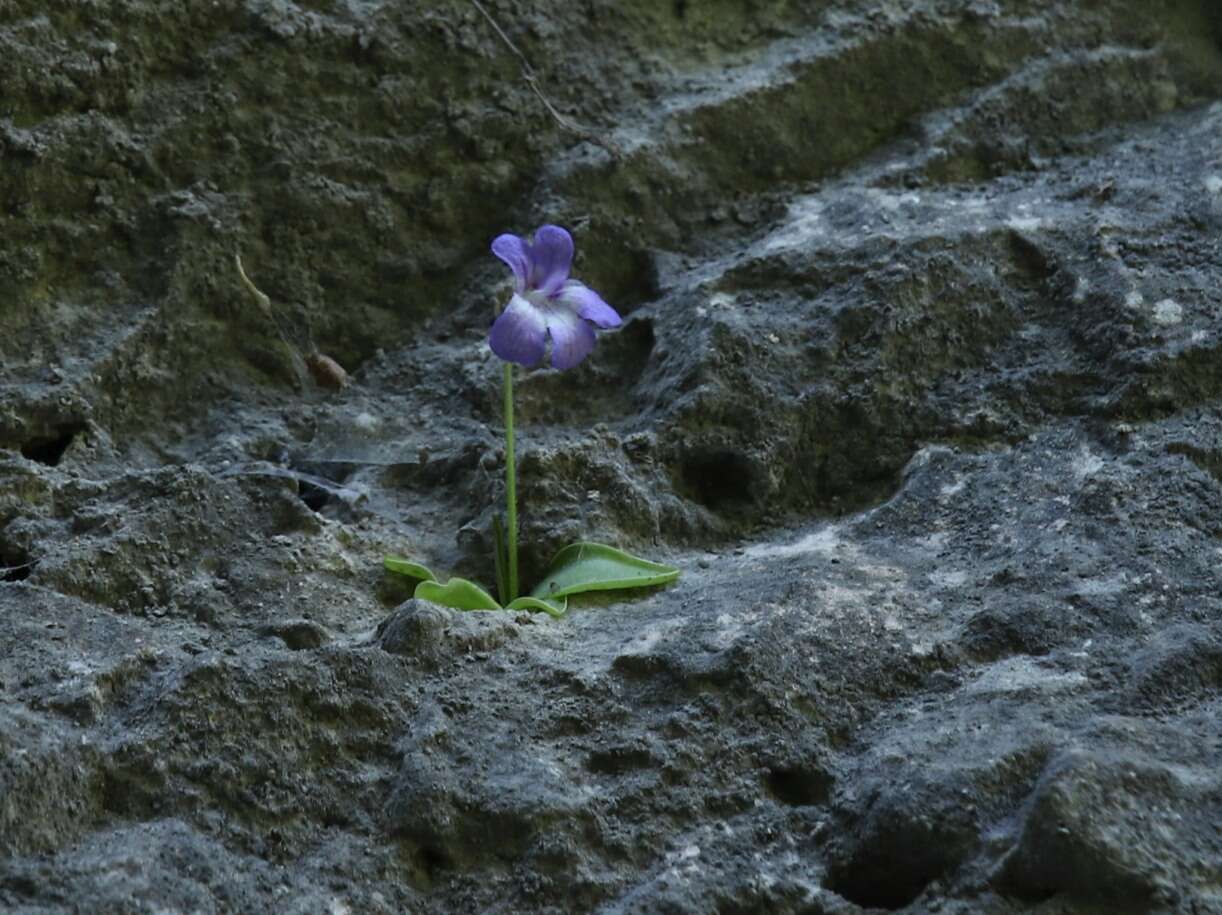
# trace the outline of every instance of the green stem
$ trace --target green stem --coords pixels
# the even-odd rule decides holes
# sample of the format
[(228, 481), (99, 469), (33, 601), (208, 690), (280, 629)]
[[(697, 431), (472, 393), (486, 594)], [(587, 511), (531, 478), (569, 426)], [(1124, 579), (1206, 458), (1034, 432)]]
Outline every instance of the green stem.
[(504, 366), (503, 380), (504, 402), (504, 418), (506, 450), (507, 555), (508, 563), (508, 600), (512, 601), (518, 597), (518, 562), (517, 541), (518, 535), (516, 493), (516, 472), (513, 397), (513, 363), (506, 362)]
[(492, 522), (495, 556), (495, 569), (498, 599), (502, 605), (509, 603), (505, 545), (501, 518), (494, 514)]

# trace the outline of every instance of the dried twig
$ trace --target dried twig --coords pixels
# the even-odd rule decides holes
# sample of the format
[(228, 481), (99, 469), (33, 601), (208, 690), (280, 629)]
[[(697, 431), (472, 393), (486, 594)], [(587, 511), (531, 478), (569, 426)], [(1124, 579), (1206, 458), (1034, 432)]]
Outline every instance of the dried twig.
[(618, 145), (604, 137), (594, 130), (577, 124), (558, 111), (539, 86), (538, 75), (526, 56), (515, 44), (479, 0), (470, 0), (475, 8), (479, 11), (506, 46), (518, 59), (524, 80), (551, 116), (561, 128), (605, 149), (617, 158), (624, 158), (624, 152)]
[[(269, 297), (256, 287), (245, 272), (240, 255), (235, 253), (235, 264), (241, 281), (263, 313), (269, 317), (273, 317)], [(277, 329), (283, 338), (283, 332), (277, 324)]]
[(263, 314), (270, 319), (284, 345), (287, 349), (299, 383), (304, 388), (304, 380), (298, 366), (298, 358), (303, 361), (315, 380), (320, 386), (335, 389), (342, 389), (350, 382), (347, 372), (333, 359), (317, 350), (308, 331), (306, 335), (306, 346), (300, 346), (292, 341), (282, 325), (272, 306), (270, 298), (257, 287), (245, 272), (240, 255), (235, 253), (235, 264), (241, 281)]

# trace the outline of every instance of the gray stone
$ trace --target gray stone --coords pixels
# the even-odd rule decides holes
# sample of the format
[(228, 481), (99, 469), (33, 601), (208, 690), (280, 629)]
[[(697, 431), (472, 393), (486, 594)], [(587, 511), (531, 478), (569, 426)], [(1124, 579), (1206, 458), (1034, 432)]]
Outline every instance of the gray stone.
[[(832, 3), (268, 2), (58, 4), (10, 0), (0, 22), (0, 838), (0, 910), (7, 912), (946, 912), (1222, 912), (1222, 413), (1222, 21), (1213, 0), (1155, 5), (1139, 0), (848, 0)], [(574, 598), (568, 616), (457, 612), (411, 598), (414, 582), (382, 571), (388, 553), (491, 585), (491, 520), (502, 508), (499, 367), (483, 340), (510, 282), (488, 241), (550, 221), (570, 227), (578, 244), (576, 272), (625, 316), (578, 369), (517, 372), (523, 582), (532, 585), (561, 545), (598, 539), (683, 568), (669, 588)], [(479, 6), (530, 63), (534, 84)], [(267, 304), (241, 283), (235, 253)]]

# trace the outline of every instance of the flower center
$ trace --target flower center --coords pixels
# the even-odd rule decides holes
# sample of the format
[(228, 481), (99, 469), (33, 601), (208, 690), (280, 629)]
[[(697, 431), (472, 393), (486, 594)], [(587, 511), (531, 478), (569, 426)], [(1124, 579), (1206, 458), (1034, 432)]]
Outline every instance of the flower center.
[(520, 294), (535, 308), (545, 312), (554, 310), (556, 304), (553, 299), (538, 289), (529, 289)]

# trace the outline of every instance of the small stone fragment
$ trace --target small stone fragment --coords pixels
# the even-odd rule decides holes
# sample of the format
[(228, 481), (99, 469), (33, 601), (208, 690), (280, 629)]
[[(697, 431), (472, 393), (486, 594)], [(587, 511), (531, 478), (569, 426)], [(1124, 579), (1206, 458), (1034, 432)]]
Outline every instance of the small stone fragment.
[(310, 372), (318, 386), (340, 391), (349, 384), (349, 376), (343, 367), (330, 357), (316, 351), (307, 356), (305, 361)]
[(319, 623), (306, 619), (292, 619), (263, 625), (259, 630), (260, 634), (279, 637), (289, 649), (296, 651), (319, 648), (333, 640), (331, 633)]

